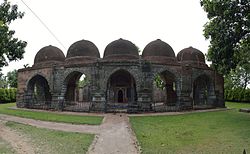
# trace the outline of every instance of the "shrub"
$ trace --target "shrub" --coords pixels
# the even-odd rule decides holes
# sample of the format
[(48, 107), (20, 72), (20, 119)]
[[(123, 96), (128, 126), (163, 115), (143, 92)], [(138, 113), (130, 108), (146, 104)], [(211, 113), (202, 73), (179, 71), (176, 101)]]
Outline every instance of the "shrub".
[(242, 88), (236, 88), (234, 89), (225, 89), (225, 93), (224, 94), (225, 100), (229, 101), (242, 102), (249, 102), (250, 104), (250, 89), (245, 89), (245, 90)]
[(0, 103), (4, 103), (15, 102), (16, 100), (16, 90), (17, 92), (16, 88), (12, 88), (8, 89), (4, 88), (0, 88)]

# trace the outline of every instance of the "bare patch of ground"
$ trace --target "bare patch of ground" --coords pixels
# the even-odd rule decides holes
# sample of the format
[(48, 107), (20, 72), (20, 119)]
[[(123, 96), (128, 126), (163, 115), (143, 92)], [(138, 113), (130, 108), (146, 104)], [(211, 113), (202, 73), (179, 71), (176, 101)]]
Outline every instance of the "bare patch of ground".
[(14, 150), (19, 154), (33, 154), (35, 153), (33, 148), (32, 145), (28, 144), (28, 139), (26, 138), (22, 135), (21, 134), (14, 131), (5, 126), (5, 122), (0, 120), (0, 137), (11, 145)]
[(126, 114), (107, 114), (104, 119), (104, 123), (100, 126), (101, 130), (99, 134), (97, 135), (95, 140), (89, 149), (88, 153), (91, 154), (101, 154), (99, 153), (106, 154), (135, 154), (139, 153), (136, 142), (136, 138), (133, 135), (132, 131), (130, 127), (128, 118)]

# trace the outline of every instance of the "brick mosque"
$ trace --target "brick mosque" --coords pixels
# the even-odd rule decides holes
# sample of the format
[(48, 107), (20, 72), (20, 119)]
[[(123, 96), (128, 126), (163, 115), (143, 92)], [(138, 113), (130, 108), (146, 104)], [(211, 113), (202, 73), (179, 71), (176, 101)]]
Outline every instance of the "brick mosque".
[(48, 46), (44, 47), (38, 51), (34, 59), (34, 63), (32, 67), (25, 68), (18, 70), (18, 78), (17, 107), (39, 109), (67, 111), (88, 112), (114, 112), (119, 111), (131, 113), (150, 112), (162, 112), (225, 107), (224, 100), (224, 85), (223, 76), (219, 74), (205, 63), (205, 57), (203, 53), (196, 48), (190, 47), (181, 50), (176, 56), (171, 46), (162, 40), (158, 39), (147, 44), (140, 55), (137, 46), (130, 41), (123, 39), (118, 39), (108, 44), (105, 48), (103, 58), (100, 58), (100, 54), (98, 49), (95, 44), (87, 40), (81, 40), (74, 43), (69, 47), (66, 57), (60, 49), (54, 46)]

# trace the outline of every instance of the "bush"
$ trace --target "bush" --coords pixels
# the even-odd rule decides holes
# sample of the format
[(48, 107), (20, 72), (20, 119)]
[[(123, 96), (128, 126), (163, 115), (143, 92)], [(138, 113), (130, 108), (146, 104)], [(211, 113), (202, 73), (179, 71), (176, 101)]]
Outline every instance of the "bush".
[(17, 92), (16, 88), (4, 89), (6, 88), (0, 88), (0, 103), (6, 103), (15, 102), (16, 100), (16, 92)]
[(225, 100), (229, 101), (242, 102), (249, 102), (250, 104), (250, 89), (245, 89), (245, 90), (241, 88), (237, 88), (235, 89), (225, 89), (225, 95), (224, 93)]

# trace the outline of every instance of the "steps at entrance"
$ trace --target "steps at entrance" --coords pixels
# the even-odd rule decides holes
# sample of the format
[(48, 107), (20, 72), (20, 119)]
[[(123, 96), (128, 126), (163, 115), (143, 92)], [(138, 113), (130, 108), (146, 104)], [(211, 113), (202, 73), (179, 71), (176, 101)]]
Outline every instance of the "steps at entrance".
[(126, 103), (111, 103), (113, 104), (109, 103), (111, 104), (107, 104), (107, 108), (106, 112), (119, 113), (126, 113), (127, 112), (128, 104)]
[(138, 107), (138, 105), (131, 104), (125, 103), (111, 103), (113, 104), (109, 103), (111, 104), (107, 104), (107, 108), (106, 112), (119, 113), (137, 113)]

